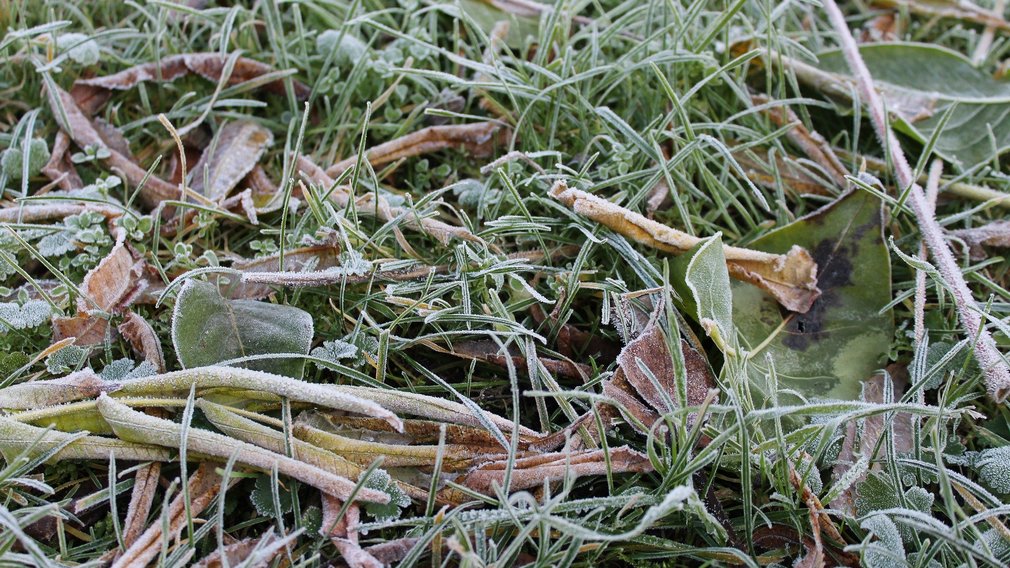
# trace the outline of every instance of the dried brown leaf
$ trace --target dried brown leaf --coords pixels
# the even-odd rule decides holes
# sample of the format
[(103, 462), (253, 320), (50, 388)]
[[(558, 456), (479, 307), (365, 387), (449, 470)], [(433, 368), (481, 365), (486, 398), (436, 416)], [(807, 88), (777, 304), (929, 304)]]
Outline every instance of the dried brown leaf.
[[(507, 140), (508, 130), (498, 123), (492, 121), (457, 125), (431, 126), (368, 149), (364, 154), (371, 166), (376, 167), (402, 159), (451, 148), (462, 148), (476, 158), (488, 156), (498, 146), (504, 145)], [(354, 155), (326, 169), (326, 174), (331, 177), (336, 177), (357, 163), (358, 157)]]
[[(511, 473), (511, 485), (507, 492), (516, 491), (540, 486), (544, 483), (564, 480), (568, 476), (580, 477), (592, 475), (604, 475), (609, 471), (614, 473), (645, 472), (652, 471), (651, 463), (646, 455), (631, 449), (627, 445), (609, 449), (609, 456), (604, 456), (604, 450), (585, 450), (573, 452), (548, 453), (514, 460), (514, 468)], [(469, 488), (487, 495), (494, 495), (492, 484), (503, 484), (508, 463), (507, 459), (483, 465), (467, 473), (460, 483)]]
[(762, 107), (762, 112), (778, 127), (792, 126), (786, 133), (786, 137), (798, 147), (827, 173), (839, 189), (844, 189), (847, 185), (846, 176), (848, 172), (827, 141), (818, 132), (807, 129), (800, 119), (791, 109), (764, 95), (752, 95), (753, 104)]
[(977, 5), (967, 0), (873, 0), (871, 4), (882, 7), (902, 10), (906, 10), (911, 13), (931, 18), (939, 18), (954, 19), (996, 28), (1002, 30), (1010, 30), (1010, 24), (1001, 15)]
[(793, 159), (777, 155), (766, 164), (753, 157), (746, 152), (737, 150), (733, 152), (733, 156), (748, 179), (758, 185), (774, 190), (781, 187), (796, 195), (832, 195), (832, 187), (823, 180), (816, 177), (796, 163)]
[(143, 532), (158, 488), (158, 482), (160, 478), (161, 468), (160, 462), (154, 462), (140, 467), (135, 474), (135, 482), (132, 492), (123, 529), (123, 543), (128, 548), (134, 544)]
[(395, 564), (404, 559), (417, 544), (420, 539), (415, 537), (406, 537), (384, 542), (365, 548), (366, 552), (386, 566)]
[(251, 120), (241, 120), (227, 123), (218, 133), (215, 139), (206, 149), (200, 159), (192, 168), (192, 180), (190, 188), (216, 202), (220, 201), (225, 197), (248, 175), (252, 172), (265, 152), (273, 143), (273, 135), (270, 130)]
[[(179, 188), (153, 175), (148, 177), (145, 169), (123, 154), (108, 146), (92, 122), (78, 106), (71, 95), (58, 87), (48, 93), (53, 112), (63, 129), (79, 147), (92, 146), (107, 150), (110, 155), (104, 162), (111, 169), (120, 172), (132, 186), (138, 186), (144, 182), (140, 197), (149, 207), (154, 207), (164, 200), (177, 198), (182, 195)], [(58, 101), (66, 112), (67, 124), (62, 122)]]
[[(817, 287), (817, 267), (808, 251), (796, 245), (785, 255), (767, 253), (738, 247), (725, 246), (724, 251), (730, 275), (736, 278), (756, 285), (770, 294), (787, 309), (801, 313), (805, 313), (820, 293)], [(649, 219), (644, 216), (584, 191), (568, 188), (564, 180), (559, 180), (551, 190), (550, 195), (579, 214), (595, 221), (635, 241), (661, 251), (681, 255), (699, 243), (701, 239)]]
[[(130, 89), (142, 82), (157, 81), (172, 81), (187, 74), (194, 73), (214, 82), (219, 82), (222, 78), (229, 57), (216, 53), (193, 53), (170, 56), (159, 61), (137, 65), (114, 74), (95, 78), (78, 80), (75, 85), (121, 91)], [(277, 94), (285, 95), (285, 87), (283, 79), (275, 77), (278, 73), (270, 66), (264, 63), (243, 57), (238, 57), (226, 84), (230, 86), (256, 80), (269, 79), (262, 88)], [(293, 85), (296, 96), (301, 100), (307, 99), (311, 93), (311, 89), (303, 83), (294, 80)]]
[(96, 211), (111, 220), (121, 216), (123, 211), (94, 204), (82, 204), (58, 202), (42, 204), (17, 204), (0, 209), (0, 223), (31, 223), (55, 220), (61, 220), (69, 216), (81, 214), (85, 211)]
[[(168, 516), (169, 535), (162, 535), (162, 522), (154, 522), (113, 564), (113, 568), (126, 568), (132, 566), (146, 566), (160, 553), (163, 539), (167, 536), (168, 540), (177, 539), (186, 523), (187, 512), (195, 517), (201, 513), (221, 490), (222, 478), (216, 473), (214, 465), (203, 463), (189, 479), (189, 505), (187, 509), (184, 498), (187, 494), (180, 492), (169, 505)], [(228, 482), (233, 483), (238, 479), (233, 477)]]
[(72, 401), (95, 397), (104, 392), (113, 392), (118, 389), (118, 385), (103, 380), (90, 369), (84, 369), (61, 378), (48, 381), (31, 381), (9, 386), (0, 390), (0, 408), (11, 410), (26, 410), (61, 404)]
[(986, 254), (982, 246), (988, 246), (1002, 248), (1010, 247), (1010, 221), (996, 221), (978, 227), (949, 231), (948, 234), (965, 242), (968, 246), (970, 255), (973, 260), (980, 260), (986, 258)]
[(94, 268), (86, 274), (80, 287), (83, 298), (78, 298), (78, 312), (83, 313), (96, 307), (104, 312), (113, 313), (119, 311), (127, 306), (131, 298), (136, 296), (138, 286), (144, 285), (141, 275), (143, 270), (142, 261), (136, 260), (125, 243), (125, 232), (119, 231), (116, 242), (109, 254)]
[(53, 342), (73, 338), (76, 345), (81, 346), (99, 345), (104, 343), (109, 336), (110, 322), (104, 318), (85, 313), (67, 317), (58, 316), (52, 318), (51, 325), (53, 332)]
[[(399, 207), (393, 207), (382, 197), (370, 192), (356, 197), (355, 202), (359, 215), (375, 215), (383, 221), (388, 222), (398, 219), (403, 226), (429, 234), (444, 244), (456, 239), (478, 242), (483, 242), (465, 228), (451, 225), (430, 217), (419, 217), (415, 212)], [(319, 185), (327, 190), (335, 185), (334, 179), (305, 156), (298, 156), (297, 161), (297, 168), (308, 180)], [(350, 203), (351, 195), (348, 187), (336, 187), (330, 195), (330, 199), (340, 208), (344, 208)]]
[(42, 168), (41, 172), (60, 187), (65, 190), (79, 189), (84, 185), (70, 157), (69, 151), (70, 139), (65, 132), (59, 131), (56, 136), (50, 158), (46, 165)]
[(120, 334), (130, 343), (131, 347), (147, 361), (152, 364), (158, 373), (164, 373), (166, 369), (161, 343), (150, 324), (142, 317), (134, 312), (128, 312), (123, 321), (117, 328)]
[[(472, 340), (466, 341), (453, 342), (450, 350), (434, 342), (424, 342), (427, 346), (438, 352), (447, 354), (464, 359), (481, 361), (504, 368), (507, 367), (507, 357), (501, 353), (498, 345), (491, 340)], [(584, 380), (593, 375), (592, 368), (587, 365), (581, 364), (566, 360), (561, 360), (538, 356), (538, 359), (548, 371), (559, 376)], [(514, 345), (509, 347), (509, 357), (516, 369), (522, 372), (527, 372), (528, 360)]]
[(328, 495), (322, 494), (323, 516), (320, 532), (323, 536), (330, 538), (347, 564), (351, 568), (382, 568), (383, 564), (360, 547), (358, 543), (358, 535), (357, 528), (360, 523), (360, 508), (353, 504), (349, 506), (341, 518), (339, 514), (345, 503)]

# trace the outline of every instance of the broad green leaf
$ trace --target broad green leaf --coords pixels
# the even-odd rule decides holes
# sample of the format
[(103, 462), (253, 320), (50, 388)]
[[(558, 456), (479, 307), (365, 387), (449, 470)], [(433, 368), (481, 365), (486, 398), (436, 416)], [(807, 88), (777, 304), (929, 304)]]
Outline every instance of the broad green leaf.
[[(172, 340), (180, 363), (186, 368), (209, 366), (225, 361), (250, 356), (277, 353), (308, 354), (314, 330), (312, 316), (299, 308), (250, 300), (232, 300), (224, 298), (214, 285), (189, 279), (181, 290), (175, 304), (172, 323)], [(252, 361), (241, 365), (254, 369), (297, 378), (303, 375), (304, 359), (284, 359)]]
[[(958, 104), (940, 136), (934, 149), (939, 155), (965, 169), (990, 159), (994, 153), (1001, 154), (1010, 147), (1010, 82), (998, 80), (988, 73), (972, 65), (971, 61), (958, 53), (933, 44), (907, 43), (871, 43), (861, 45), (860, 51), (889, 110), (897, 116), (894, 126), (920, 142), (928, 140), (939, 125), (944, 112), (953, 105)], [(844, 75), (851, 74), (839, 50), (819, 54), (819, 67), (823, 70)]]
[(733, 307), (731, 287), (720, 233), (696, 245), (687, 253), (675, 259), (672, 266), (672, 278), (675, 286), (682, 297), (686, 307), (720, 348), (724, 351), (735, 343), (735, 327), (733, 323)]
[(733, 286), (734, 321), (745, 349), (750, 351), (751, 388), (769, 395), (767, 378), (769, 371), (766, 355), (771, 355), (780, 389), (793, 389), (808, 397), (857, 400), (862, 382), (881, 366), (888, 352), (893, 333), (892, 312), (879, 313), (890, 301), (891, 280), (890, 257), (882, 236), (884, 215), (880, 202), (868, 192), (850, 192), (828, 206), (775, 231), (752, 243), (753, 248), (774, 252), (785, 251), (796, 243), (810, 250), (818, 267), (818, 286), (823, 292), (806, 314), (783, 313), (773, 298), (755, 287), (738, 283)]

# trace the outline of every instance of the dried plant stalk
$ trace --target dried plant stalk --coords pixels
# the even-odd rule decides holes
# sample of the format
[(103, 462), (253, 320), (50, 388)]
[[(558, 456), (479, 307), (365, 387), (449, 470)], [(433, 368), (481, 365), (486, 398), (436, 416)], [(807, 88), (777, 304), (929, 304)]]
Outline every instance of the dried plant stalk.
[[(808, 251), (795, 245), (787, 254), (775, 254), (737, 247), (725, 246), (724, 251), (730, 275), (736, 278), (753, 284), (768, 292), (787, 309), (804, 314), (820, 294), (817, 284), (817, 267)], [(600, 223), (617, 232), (637, 242), (668, 253), (682, 254), (703, 240), (677, 230), (601, 198), (580, 190), (568, 188), (567, 184), (562, 180), (557, 182), (551, 190), (550, 195), (579, 214)]]
[[(365, 158), (374, 168), (401, 159), (411, 157), (455, 147), (463, 148), (476, 157), (488, 156), (496, 143), (504, 142), (506, 131), (498, 122), (480, 122), (468, 124), (433, 126), (408, 134), (369, 149), (365, 153)], [(332, 177), (337, 177), (346, 170), (354, 166), (359, 159), (356, 154), (326, 169), (326, 174)]]
[[(442, 243), (447, 243), (454, 238), (476, 242), (482, 241), (463, 227), (453, 226), (432, 218), (420, 218), (414, 213), (404, 208), (390, 206), (384, 198), (370, 192), (355, 198), (355, 204), (360, 215), (375, 215), (385, 223), (402, 217), (403, 226), (429, 233)], [(333, 178), (305, 156), (298, 156), (297, 167), (307, 179), (327, 190), (335, 185)], [(351, 199), (350, 189), (346, 187), (336, 187), (330, 195), (330, 199), (340, 208), (347, 207)]]

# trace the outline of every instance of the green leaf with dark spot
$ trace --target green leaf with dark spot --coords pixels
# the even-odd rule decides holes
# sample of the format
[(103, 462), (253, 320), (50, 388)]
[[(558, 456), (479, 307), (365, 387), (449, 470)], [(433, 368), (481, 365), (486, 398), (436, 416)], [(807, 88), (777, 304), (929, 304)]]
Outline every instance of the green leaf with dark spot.
[[(232, 300), (222, 297), (217, 287), (208, 283), (191, 280), (185, 284), (176, 301), (172, 324), (172, 339), (179, 360), (185, 368), (190, 368), (213, 365), (225, 361), (249, 356), (285, 353), (308, 354), (313, 334), (313, 321), (311, 315), (296, 307), (249, 300)], [(299, 378), (303, 375), (304, 360), (295, 358), (255, 360), (242, 364), (243, 367)]]
[[(860, 52), (890, 112), (895, 115), (894, 126), (920, 142), (928, 140), (940, 125), (945, 111), (956, 104), (950, 119), (939, 136), (935, 149), (940, 156), (967, 169), (1010, 149), (1010, 82), (998, 80), (988, 73), (978, 68), (961, 54), (937, 45), (916, 43), (871, 43), (860, 46)], [(847, 76), (851, 74), (840, 51), (835, 50), (819, 54), (819, 67), (823, 70)]]
[[(805, 396), (849, 400), (857, 400), (862, 382), (884, 363), (893, 335), (893, 316), (890, 311), (879, 313), (890, 301), (891, 280), (890, 257), (883, 239), (884, 212), (878, 199), (866, 192), (854, 191), (843, 196), (833, 203), (752, 243), (751, 248), (777, 253), (785, 252), (795, 244), (810, 250), (818, 267), (818, 286), (823, 292), (806, 314), (783, 312), (773, 298), (754, 286), (733, 283), (734, 320), (745, 349), (750, 350), (751, 387), (768, 395), (767, 377), (769, 370), (766, 355), (771, 355), (780, 389), (794, 389)], [(779, 399), (782, 404), (797, 402)]]

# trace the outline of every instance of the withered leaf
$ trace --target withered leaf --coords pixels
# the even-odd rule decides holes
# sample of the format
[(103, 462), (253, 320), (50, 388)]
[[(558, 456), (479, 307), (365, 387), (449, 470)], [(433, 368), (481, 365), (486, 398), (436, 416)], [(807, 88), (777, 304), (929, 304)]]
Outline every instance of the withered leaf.
[[(788, 106), (768, 106), (763, 109), (763, 113), (778, 127), (792, 126), (786, 133), (786, 137), (790, 140), (827, 173), (838, 188), (843, 189), (847, 186), (846, 176), (848, 172), (827, 141), (818, 132), (807, 129), (797, 115)], [(752, 102), (756, 105), (770, 105), (777, 102), (764, 95), (753, 95)]]
[[(791, 311), (805, 313), (820, 294), (817, 285), (817, 266), (807, 250), (794, 245), (786, 254), (774, 254), (742, 248), (725, 246), (724, 251), (730, 275), (736, 278), (750, 283), (768, 292), (782, 305)], [(647, 218), (640, 214), (583, 191), (569, 188), (564, 181), (560, 179), (551, 190), (550, 195), (583, 216), (593, 220), (635, 241), (661, 251), (676, 254), (684, 253), (700, 242), (698, 238)]]
[(223, 568), (227, 566), (245, 566), (251, 568), (265, 568), (271, 565), (272, 560), (296, 542), (299, 535), (294, 533), (282, 539), (277, 537), (272, 527), (263, 536), (256, 538), (247, 538), (234, 542), (216, 550), (202, 559), (198, 563), (194, 564), (194, 568)]
[(343, 502), (326, 494), (322, 495), (323, 515), (320, 532), (324, 537), (329, 537), (340, 552), (344, 560), (350, 568), (382, 568), (383, 564), (359, 546), (357, 527), (360, 523), (360, 508), (352, 504), (347, 510), (343, 517), (338, 516), (343, 507)]
[[(481, 361), (501, 367), (506, 367), (506, 356), (501, 353), (498, 345), (491, 340), (454, 341), (449, 349), (433, 342), (424, 342), (427, 346), (440, 353), (444, 353), (464, 359)], [(537, 356), (539, 360), (549, 372), (565, 377), (585, 380), (593, 374), (590, 366), (570, 361)], [(527, 372), (528, 359), (520, 353), (515, 345), (509, 347), (509, 357), (519, 371)]]
[(137, 541), (144, 530), (147, 519), (151, 509), (158, 486), (161, 470), (161, 462), (154, 462), (140, 467), (135, 474), (135, 482), (132, 492), (126, 518), (124, 522), (123, 539), (124, 544), (127, 548)]
[(986, 255), (983, 246), (989, 246), (1003, 248), (1010, 247), (1010, 221), (996, 221), (977, 227), (949, 231), (950, 235), (964, 241), (968, 245), (970, 257), (974, 260), (984, 259)]
[[(144, 182), (140, 197), (148, 207), (154, 207), (163, 200), (179, 198), (181, 193), (179, 188), (153, 175), (148, 177), (145, 169), (107, 144), (91, 121), (81, 110), (70, 94), (55, 86), (48, 94), (53, 113), (60, 122), (61, 127), (77, 145), (83, 148), (91, 146), (107, 150), (110, 156), (104, 160), (109, 168), (120, 172), (131, 185), (138, 186)], [(62, 104), (68, 123), (63, 125), (57, 101)]]
[(873, 0), (871, 4), (882, 7), (909, 11), (914, 14), (932, 18), (940, 18), (953, 19), (988, 26), (1002, 30), (1010, 30), (1010, 24), (998, 13), (981, 7), (967, 0)]
[(61, 378), (48, 381), (31, 381), (9, 386), (0, 390), (0, 408), (11, 410), (22, 410), (39, 408), (61, 404), (72, 401), (95, 397), (104, 392), (113, 392), (119, 388), (116, 384), (107, 382), (99, 377), (90, 369), (84, 369)]
[(101, 345), (106, 341), (110, 325), (108, 319), (84, 313), (68, 317), (58, 316), (52, 318), (51, 323), (53, 331), (53, 340), (57, 342), (73, 337), (77, 346)]
[[(642, 472), (652, 471), (652, 465), (647, 456), (626, 446), (609, 449), (609, 456), (605, 456), (603, 450), (585, 450), (573, 452), (547, 453), (531, 457), (515, 459), (508, 492), (541, 486), (544, 482), (562, 481), (568, 476), (580, 477), (594, 475), (605, 475), (608, 470), (615, 473)], [(469, 488), (487, 495), (494, 495), (492, 484), (503, 484), (508, 461), (502, 460), (483, 465), (467, 473), (460, 483)]]
[(119, 332), (130, 344), (133, 349), (142, 356), (144, 360), (152, 364), (158, 373), (164, 373), (166, 369), (161, 343), (150, 324), (142, 317), (134, 312), (128, 312), (123, 321), (117, 328)]
[(251, 120), (241, 120), (227, 123), (218, 133), (214, 141), (208, 146), (198, 162), (192, 168), (192, 180), (189, 187), (214, 201), (218, 202), (228, 195), (247, 175), (251, 173), (265, 152), (273, 143), (273, 135), (270, 130)]
[[(493, 122), (481, 122), (468, 124), (433, 126), (411, 133), (368, 149), (364, 156), (373, 167), (393, 162), (401, 159), (438, 151), (449, 148), (463, 148), (474, 157), (484, 157), (489, 155), (496, 146), (504, 145), (507, 140), (508, 130), (499, 123)], [(331, 177), (336, 177), (357, 163), (358, 157), (352, 156), (326, 169), (326, 174)]]
[[(170, 56), (159, 61), (135, 66), (111, 75), (79, 80), (74, 84), (111, 90), (129, 90), (141, 82), (154, 81), (171, 81), (188, 74), (193, 73), (215, 82), (220, 81), (229, 58), (218, 53), (193, 53)], [(271, 92), (283, 95), (285, 91), (284, 81), (272, 67), (266, 64), (249, 58), (238, 57), (227, 81), (229, 86), (267, 78), (263, 88)], [(301, 100), (308, 99), (312, 90), (302, 82), (293, 81), (295, 95)]]
[(116, 242), (109, 254), (94, 268), (85, 275), (80, 289), (85, 298), (78, 298), (78, 311), (83, 312), (96, 307), (102, 311), (111, 313), (116, 312), (128, 305), (130, 300), (138, 294), (137, 286), (145, 286), (145, 282), (141, 277), (143, 270), (143, 262), (135, 259), (125, 242), (125, 233), (119, 230)]
[[(475, 242), (483, 242), (465, 228), (451, 225), (430, 217), (420, 217), (415, 213), (400, 207), (393, 207), (382, 197), (370, 192), (356, 197), (355, 202), (359, 215), (375, 215), (380, 219), (387, 222), (398, 218), (403, 226), (426, 232), (444, 244), (455, 238)], [(335, 185), (333, 178), (305, 156), (298, 156), (297, 161), (298, 170), (309, 180), (328, 190)], [(351, 195), (348, 187), (336, 187), (330, 195), (330, 199), (340, 208), (344, 208), (350, 203)]]
[[(184, 499), (188, 494), (182, 491), (174, 498), (169, 506), (167, 515), (168, 535), (163, 535), (163, 522), (154, 522), (113, 564), (113, 568), (125, 568), (131, 566), (146, 566), (160, 553), (163, 539), (172, 540), (179, 536), (186, 525), (186, 515), (198, 516), (210, 504), (212, 500), (221, 490), (222, 478), (217, 474), (213, 465), (204, 462), (189, 479), (188, 506)], [(234, 483), (238, 478), (232, 477), (228, 483)]]
[[(619, 373), (624, 375), (628, 383), (640, 397), (654, 409), (663, 413), (672, 411), (667, 401), (677, 404), (685, 404), (679, 400), (675, 383), (675, 371), (666, 336), (658, 324), (652, 323), (643, 333), (628, 344), (618, 357)], [(704, 402), (710, 389), (715, 387), (714, 378), (704, 357), (683, 338), (680, 343), (687, 379), (687, 397), (686, 406), (698, 406)], [(657, 384), (665, 391), (665, 395), (657, 390)], [(645, 369), (653, 376), (648, 376)]]
[(56, 136), (50, 159), (40, 171), (47, 177), (61, 188), (65, 190), (80, 189), (84, 184), (76, 170), (75, 164), (70, 160), (69, 151), (70, 139), (65, 132), (59, 131)]

